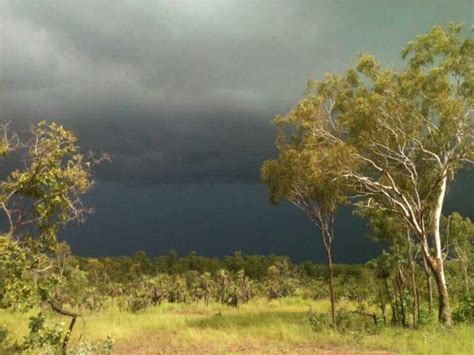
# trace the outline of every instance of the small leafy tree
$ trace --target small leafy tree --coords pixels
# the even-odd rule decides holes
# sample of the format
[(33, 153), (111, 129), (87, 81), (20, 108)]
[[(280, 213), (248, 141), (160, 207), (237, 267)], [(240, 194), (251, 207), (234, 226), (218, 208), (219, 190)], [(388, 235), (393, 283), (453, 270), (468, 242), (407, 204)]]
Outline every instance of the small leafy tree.
[(293, 273), (287, 260), (283, 259), (281, 260), (277, 260), (274, 265), (272, 265), (267, 269), (268, 279), (267, 281), (268, 285), (267, 296), (271, 299), (284, 297), (293, 296), (296, 290), (297, 286), (297, 280), (293, 277)]
[(61, 227), (70, 222), (82, 222), (91, 210), (83, 205), (80, 197), (93, 187), (92, 167), (107, 157), (96, 158), (92, 155), (81, 154), (77, 142), (77, 138), (73, 133), (54, 123), (42, 122), (32, 128), (29, 141), (21, 142), (16, 135), (11, 133), (8, 125), (0, 126), (4, 136), (0, 139), (0, 153), (4, 159), (12, 158), (16, 160), (11, 162), (16, 168), (1, 173), (7, 178), (0, 182), (0, 209), (7, 224), (6, 229), (0, 233), (0, 306), (25, 310), (44, 302), (49, 303), (54, 311), (73, 318), (63, 342), (63, 351), (66, 352), (67, 343), (76, 319), (77, 314), (63, 310), (54, 299), (54, 291), (59, 281), (59, 274), (63, 267), (62, 258), (53, 258), (59, 249), (61, 255), (63, 248), (57, 241), (57, 235)]
[(299, 102), (286, 116), (278, 116), (275, 120), (278, 129), (277, 146), (279, 153), (278, 159), (265, 161), (261, 170), (261, 178), (268, 190), (272, 203), (278, 203), (283, 200), (287, 200), (302, 211), (319, 229), (327, 259), (332, 321), (335, 328), (335, 300), (333, 282), (333, 268), (332, 245), (334, 237), (334, 226), (335, 214), (338, 206), (346, 201), (347, 187), (341, 180), (337, 178), (341, 168), (350, 162), (351, 156), (346, 146), (328, 138), (320, 132), (327, 132), (327, 136), (335, 136), (341, 134), (329, 114), (332, 108), (332, 101), (326, 107), (319, 97), (309, 97)]

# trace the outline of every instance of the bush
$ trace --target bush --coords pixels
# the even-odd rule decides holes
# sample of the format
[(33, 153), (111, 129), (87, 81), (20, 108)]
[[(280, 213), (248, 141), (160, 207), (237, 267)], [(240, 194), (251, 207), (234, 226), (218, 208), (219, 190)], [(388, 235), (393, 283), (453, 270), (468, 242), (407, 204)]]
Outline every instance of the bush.
[(418, 325), (422, 326), (430, 324), (433, 320), (433, 316), (432, 315), (427, 309), (421, 307), (418, 320)]
[(55, 324), (54, 326), (49, 326), (45, 325), (45, 316), (40, 312), (37, 316), (30, 317), (30, 324), (29, 322), (30, 333), (24, 339), (21, 345), (21, 348), (26, 349), (34, 349), (43, 348), (54, 353), (54, 349), (59, 349), (67, 331), (65, 327), (64, 323)]
[[(375, 325), (370, 315), (368, 316), (364, 314), (357, 314), (342, 308), (336, 311), (336, 320), (337, 330), (341, 332), (347, 332), (351, 334), (361, 332), (369, 331), (372, 333), (376, 333), (380, 331), (381, 324), (379, 321), (378, 325)], [(323, 313), (311, 313), (308, 319), (310, 323), (312, 330), (316, 332), (323, 331), (321, 330), (332, 328), (332, 322), (329, 314)]]
[(123, 298), (119, 304), (119, 306), (121, 309), (129, 311), (135, 313), (142, 311), (148, 307), (151, 306), (151, 302), (147, 295), (136, 292), (132, 294), (127, 296), (128, 297)]
[(465, 322), (474, 323), (474, 292), (471, 292), (461, 295), (458, 306), (453, 313), (453, 319), (457, 322)]
[(328, 315), (327, 314), (319, 313), (313, 313), (311, 314), (310, 314), (308, 319), (310, 323), (312, 330), (316, 332), (319, 332), (327, 328), (331, 327), (331, 321)]
[(107, 355), (111, 354), (114, 342), (113, 338), (109, 335), (105, 340), (101, 340), (90, 343), (81, 343), (73, 347), (69, 352), (70, 355), (83, 355), (96, 354)]

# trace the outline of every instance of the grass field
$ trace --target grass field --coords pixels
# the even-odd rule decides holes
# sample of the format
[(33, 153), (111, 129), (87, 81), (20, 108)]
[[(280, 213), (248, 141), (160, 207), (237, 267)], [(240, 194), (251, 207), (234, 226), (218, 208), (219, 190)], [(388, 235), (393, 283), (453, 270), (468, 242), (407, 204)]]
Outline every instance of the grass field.
[[(121, 354), (198, 353), (341, 353), (393, 353), (436, 354), (473, 354), (474, 344), (474, 326), (457, 326), (450, 329), (444, 329), (437, 325), (426, 326), (415, 330), (395, 327), (387, 327), (369, 331), (359, 330), (355, 331), (335, 332), (331, 330), (314, 331), (308, 317), (315, 312), (325, 312), (328, 308), (328, 302), (303, 300), (298, 297), (278, 300), (256, 299), (249, 303), (236, 308), (213, 304), (206, 306), (202, 304), (163, 304), (136, 314), (121, 311), (116, 307), (109, 307), (103, 312), (83, 313), (84, 322), (79, 320), (73, 334), (71, 345), (105, 338), (110, 334), (115, 341), (113, 353)], [(9, 339), (19, 339), (27, 333), (28, 317), (34, 313), (21, 315), (0, 310), (0, 322), (10, 330)], [(52, 322), (69, 321), (64, 318), (50, 317)], [(338, 304), (349, 308), (350, 304)]]

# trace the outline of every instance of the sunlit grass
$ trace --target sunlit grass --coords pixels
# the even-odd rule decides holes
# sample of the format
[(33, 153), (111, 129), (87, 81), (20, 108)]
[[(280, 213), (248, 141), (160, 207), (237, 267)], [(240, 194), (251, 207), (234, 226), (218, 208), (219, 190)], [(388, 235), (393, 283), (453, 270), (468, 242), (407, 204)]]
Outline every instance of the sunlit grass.
[[(84, 323), (79, 320), (73, 334), (72, 342), (102, 340), (109, 334), (116, 340), (115, 351), (129, 353), (136, 351), (161, 352), (179, 352), (194, 353), (201, 352), (224, 353), (242, 351), (256, 353), (300, 352), (305, 353), (321, 350), (349, 350), (382, 351), (423, 354), (471, 354), (474, 347), (474, 327), (465, 325), (447, 329), (435, 324), (417, 329), (404, 329), (396, 327), (380, 328), (379, 332), (335, 332), (329, 329), (318, 332), (313, 330), (308, 319), (310, 312), (327, 312), (329, 308), (328, 300), (318, 301), (304, 300), (300, 298), (290, 298), (270, 301), (260, 298), (236, 308), (229, 307), (214, 303), (207, 306), (203, 304), (171, 304), (165, 303), (136, 314), (120, 311), (115, 305), (101, 312), (83, 312)], [(0, 311), (0, 320), (11, 332), (9, 337), (18, 339), (27, 334), (28, 317), (35, 313), (20, 314)], [(68, 321), (68, 319), (52, 316), (50, 322)], [(352, 307), (350, 303), (341, 303), (337, 306)]]

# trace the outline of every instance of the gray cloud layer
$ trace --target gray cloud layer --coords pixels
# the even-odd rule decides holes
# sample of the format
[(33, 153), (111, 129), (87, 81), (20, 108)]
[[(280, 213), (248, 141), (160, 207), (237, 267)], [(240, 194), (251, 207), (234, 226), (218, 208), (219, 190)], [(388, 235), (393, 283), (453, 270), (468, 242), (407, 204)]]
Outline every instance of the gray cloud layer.
[(0, 120), (11, 120), (18, 124), (43, 119), (58, 120), (79, 133), (83, 147), (110, 152), (114, 157), (114, 164), (100, 169), (99, 175), (107, 180), (136, 183), (184, 182), (208, 178), (255, 182), (261, 161), (273, 154), (274, 131), (269, 122), (276, 113), (285, 112), (303, 93), (307, 78), (317, 78), (327, 71), (339, 71), (351, 63), (358, 50), (369, 50), (378, 55), (388, 64), (396, 65), (399, 51), (406, 41), (436, 24), (451, 20), (472, 22), (472, 1), (419, 2), (405, 1), (354, 2), (342, 1), (163, 1), (2, 1), (0, 5), (0, 75), (1, 95)]

